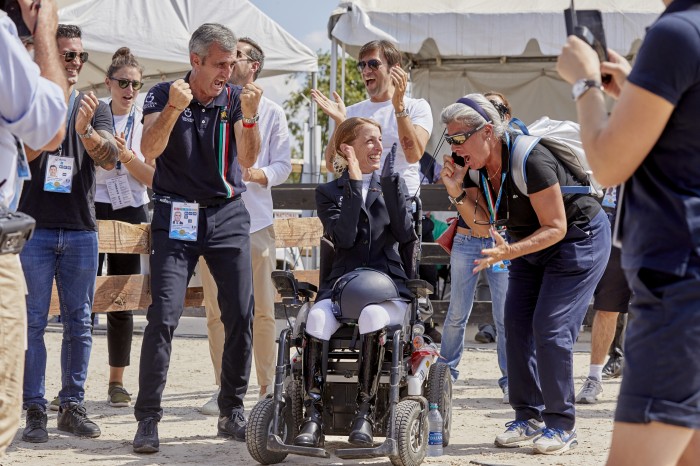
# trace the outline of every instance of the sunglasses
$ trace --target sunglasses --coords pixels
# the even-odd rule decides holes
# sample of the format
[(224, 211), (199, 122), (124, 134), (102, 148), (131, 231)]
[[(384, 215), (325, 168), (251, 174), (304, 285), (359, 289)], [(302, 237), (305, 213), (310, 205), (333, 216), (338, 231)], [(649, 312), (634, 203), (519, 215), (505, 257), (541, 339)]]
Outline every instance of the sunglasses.
[(130, 84), (133, 88), (133, 89), (137, 91), (137, 90), (141, 89), (144, 83), (141, 81), (132, 80), (115, 78), (113, 77), (109, 77), (110, 80), (117, 81), (118, 85), (121, 89), (125, 89), (129, 87)]
[(357, 67), (358, 71), (362, 72), (368, 65), (371, 70), (377, 70), (382, 64), (381, 60), (375, 59), (369, 59), (371, 60), (363, 61), (365, 60), (357, 62)]
[(477, 128), (467, 132), (459, 133), (452, 135), (445, 135), (445, 140), (448, 144), (453, 145), (461, 145), (465, 143), (469, 138), (479, 131), (485, 127), (486, 123), (484, 123)]
[(69, 51), (62, 54), (61, 54), (64, 58), (65, 62), (69, 62), (73, 61), (77, 57), (79, 57), (82, 63), (86, 63), (88, 60), (89, 56), (88, 52), (81, 52)]

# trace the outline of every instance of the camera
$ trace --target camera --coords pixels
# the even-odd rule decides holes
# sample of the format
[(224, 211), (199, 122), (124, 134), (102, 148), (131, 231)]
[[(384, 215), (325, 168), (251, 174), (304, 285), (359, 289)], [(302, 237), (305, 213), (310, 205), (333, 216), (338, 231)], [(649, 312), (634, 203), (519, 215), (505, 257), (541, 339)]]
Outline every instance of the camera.
[(20, 212), (11, 212), (4, 209), (0, 208), (0, 255), (7, 254), (16, 254), (20, 253), (26, 242), (30, 240), (35, 228), (35, 221), (32, 217)]
[(17, 0), (0, 0), (0, 9), (5, 11), (9, 17), (15, 24), (17, 28), (19, 37), (22, 38), (32, 36), (32, 32), (29, 30), (22, 17), (22, 13), (21, 9)]

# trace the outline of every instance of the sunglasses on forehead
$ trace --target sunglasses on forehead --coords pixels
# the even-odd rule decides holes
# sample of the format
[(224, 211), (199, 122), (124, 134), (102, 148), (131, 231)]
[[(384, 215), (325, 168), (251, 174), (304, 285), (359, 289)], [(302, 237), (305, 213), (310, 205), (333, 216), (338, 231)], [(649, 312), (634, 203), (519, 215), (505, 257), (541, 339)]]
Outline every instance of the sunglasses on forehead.
[(109, 77), (109, 79), (113, 81), (117, 81), (118, 85), (121, 89), (125, 89), (129, 87), (129, 85), (131, 85), (135, 91), (141, 89), (144, 83), (141, 81), (132, 80), (115, 78), (113, 77)]
[(357, 65), (358, 71), (362, 72), (368, 65), (371, 70), (377, 70), (382, 64), (381, 60), (375, 59), (371, 59), (366, 61), (363, 60), (358, 62)]
[(453, 145), (461, 145), (465, 143), (469, 138), (482, 129), (483, 129), (486, 123), (484, 123), (477, 128), (467, 132), (459, 133), (452, 135), (445, 135), (445, 140), (448, 144)]
[(69, 62), (73, 61), (76, 57), (79, 57), (82, 63), (86, 63), (88, 60), (89, 56), (88, 52), (81, 52), (69, 51), (62, 54), (61, 54), (64, 58), (65, 62)]

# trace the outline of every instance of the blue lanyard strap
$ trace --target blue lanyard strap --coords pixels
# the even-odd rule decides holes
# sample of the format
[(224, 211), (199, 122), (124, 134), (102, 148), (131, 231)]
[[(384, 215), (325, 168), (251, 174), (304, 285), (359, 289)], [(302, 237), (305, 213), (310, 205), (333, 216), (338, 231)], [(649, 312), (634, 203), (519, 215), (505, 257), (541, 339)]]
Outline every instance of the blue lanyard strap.
[[(130, 112), (128, 116), (126, 126), (124, 131), (125, 135), (125, 140), (128, 141), (128, 148), (132, 150), (133, 139), (133, 135), (132, 131), (135, 118), (135, 106), (132, 104)], [(114, 120), (114, 115), (112, 115), (114, 135), (117, 135), (116, 124)]]
[(486, 177), (482, 172), (481, 175), (481, 182), (485, 197), (485, 202), (486, 200), (488, 211), (489, 209), (490, 222), (492, 225), (496, 222), (498, 213), (498, 209), (502, 198), (504, 183), (506, 177), (506, 173), (504, 172), (501, 177), (501, 182), (498, 194), (495, 203), (493, 201), (493, 197), (491, 191), (491, 189)]
[(74, 90), (71, 94), (67, 111), (66, 122), (66, 136), (68, 133), (70, 120), (78, 93), (78, 91)]

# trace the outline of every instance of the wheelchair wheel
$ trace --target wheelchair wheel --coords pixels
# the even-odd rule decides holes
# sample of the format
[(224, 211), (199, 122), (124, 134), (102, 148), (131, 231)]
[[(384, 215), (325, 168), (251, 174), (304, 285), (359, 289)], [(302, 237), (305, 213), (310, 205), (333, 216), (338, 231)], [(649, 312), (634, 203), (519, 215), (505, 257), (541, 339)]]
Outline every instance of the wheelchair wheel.
[[(272, 452), (267, 449), (267, 439), (272, 430), (274, 414), (274, 400), (271, 398), (265, 398), (256, 404), (250, 414), (246, 428), (246, 446), (252, 458), (261, 464), (265, 465), (279, 463), (286, 459), (287, 453)], [(282, 411), (282, 417), (279, 423), (279, 430), (278, 434), (284, 443), (290, 443), (293, 439), (293, 430), (291, 410), (286, 407)]]
[(291, 399), (291, 405), (293, 429), (293, 435), (297, 437), (301, 425), (303, 421), (303, 384), (301, 380), (292, 380), (289, 387), (289, 391)]
[(452, 419), (451, 412), (452, 388), (452, 382), (451, 373), (447, 364), (440, 362), (431, 365), (429, 373), (427, 388), (427, 398), (429, 403), (437, 403), (441, 415), (443, 420), (443, 445), (445, 448), (449, 444), (451, 424)]
[(422, 420), (422, 412), (420, 403), (412, 400), (405, 400), (398, 403), (396, 410), (396, 424), (395, 429), (397, 436), (398, 455), (394, 456), (390, 456), (391, 463), (396, 466), (417, 466), (422, 463), (426, 455), (428, 436), (428, 427), (427, 418)]

